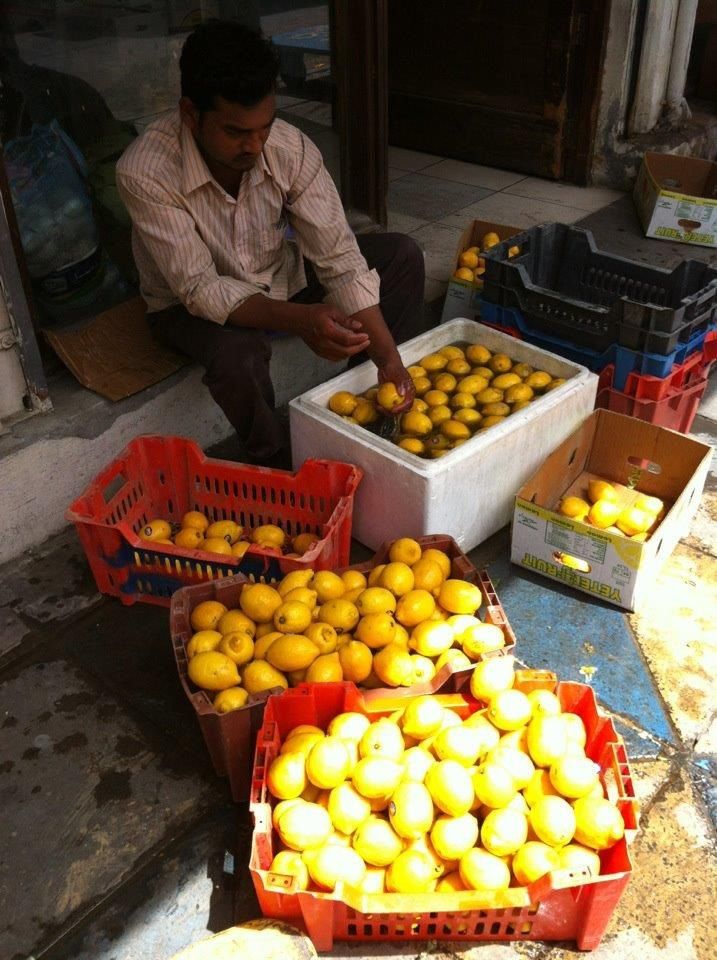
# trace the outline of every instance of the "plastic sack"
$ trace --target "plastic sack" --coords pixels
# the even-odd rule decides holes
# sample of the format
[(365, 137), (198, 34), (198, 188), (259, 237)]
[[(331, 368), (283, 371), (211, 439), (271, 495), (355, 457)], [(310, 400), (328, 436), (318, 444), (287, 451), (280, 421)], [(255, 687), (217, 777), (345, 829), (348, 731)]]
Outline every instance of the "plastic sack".
[(5, 145), (5, 164), (25, 257), (30, 275), (43, 293), (50, 298), (65, 296), (80, 287), (101, 268), (101, 254), (90, 194), (86, 184), (87, 168), (82, 152), (54, 119), (49, 125), (33, 125), (29, 135), (12, 140)]

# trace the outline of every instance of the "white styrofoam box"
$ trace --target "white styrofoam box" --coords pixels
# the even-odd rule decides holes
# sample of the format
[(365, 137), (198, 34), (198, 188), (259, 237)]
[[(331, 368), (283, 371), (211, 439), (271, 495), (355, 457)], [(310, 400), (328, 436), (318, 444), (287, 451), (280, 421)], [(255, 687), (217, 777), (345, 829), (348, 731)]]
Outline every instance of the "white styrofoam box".
[(593, 410), (599, 378), (584, 367), (471, 320), (459, 317), (401, 345), (398, 349), (406, 366), (445, 345), (456, 343), (481, 343), (493, 352), (500, 352), (568, 381), (484, 433), (478, 434), (438, 460), (423, 460), (358, 425), (347, 423), (327, 408), (329, 397), (340, 389), (360, 393), (376, 384), (376, 368), (371, 361), (348, 371), (292, 400), (289, 408), (294, 469), (310, 456), (357, 464), (365, 472), (356, 494), (353, 515), (353, 537), (374, 550), (385, 540), (399, 537), (444, 534), (452, 536), (465, 551), (473, 548), (510, 521), (517, 492), (554, 448), (572, 434)]

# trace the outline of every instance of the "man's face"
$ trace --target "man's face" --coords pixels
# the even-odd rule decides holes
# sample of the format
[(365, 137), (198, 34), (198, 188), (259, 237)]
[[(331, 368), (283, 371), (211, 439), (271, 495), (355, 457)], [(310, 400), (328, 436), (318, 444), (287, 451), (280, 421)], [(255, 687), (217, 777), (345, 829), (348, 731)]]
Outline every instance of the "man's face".
[(253, 107), (246, 107), (217, 96), (213, 108), (200, 114), (191, 102), (183, 98), (181, 105), (183, 115), (201, 150), (206, 157), (234, 171), (243, 172), (252, 168), (257, 161), (270, 132), (276, 111), (275, 96), (271, 94)]

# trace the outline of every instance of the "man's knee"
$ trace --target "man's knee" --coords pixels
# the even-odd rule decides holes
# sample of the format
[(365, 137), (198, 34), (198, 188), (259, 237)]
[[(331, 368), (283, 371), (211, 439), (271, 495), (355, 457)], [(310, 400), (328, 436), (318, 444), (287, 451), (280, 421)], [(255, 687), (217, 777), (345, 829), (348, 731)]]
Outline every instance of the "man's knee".
[(213, 379), (222, 379), (229, 377), (235, 380), (240, 377), (253, 379), (258, 371), (267, 369), (271, 358), (271, 347), (269, 339), (263, 331), (244, 328), (228, 328), (213, 341), (211, 353), (207, 358), (206, 368), (207, 376)]

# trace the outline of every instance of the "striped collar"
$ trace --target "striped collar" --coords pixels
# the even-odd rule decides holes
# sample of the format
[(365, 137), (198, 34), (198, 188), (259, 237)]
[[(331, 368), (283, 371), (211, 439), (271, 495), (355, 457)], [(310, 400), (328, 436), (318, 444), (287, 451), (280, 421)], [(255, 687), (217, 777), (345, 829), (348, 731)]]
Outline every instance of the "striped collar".
[[(201, 153), (191, 132), (180, 116), (179, 146), (182, 168), (182, 192), (186, 195), (208, 183), (216, 183)], [(263, 180), (266, 176), (270, 176), (270, 170), (263, 151), (260, 158), (242, 181), (246, 181), (249, 187), (255, 186)], [(266, 150), (271, 138), (271, 133), (263, 149)]]

